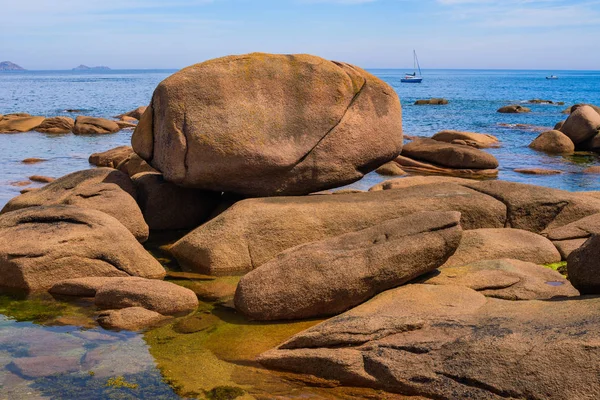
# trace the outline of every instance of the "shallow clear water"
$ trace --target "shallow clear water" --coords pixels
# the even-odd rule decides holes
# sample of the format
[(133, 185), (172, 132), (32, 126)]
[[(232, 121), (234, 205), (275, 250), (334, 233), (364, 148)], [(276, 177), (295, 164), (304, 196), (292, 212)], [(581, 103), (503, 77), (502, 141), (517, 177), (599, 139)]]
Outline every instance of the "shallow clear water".
[[(374, 393), (345, 388), (308, 388), (305, 383), (263, 371), (251, 362), (255, 356), (304, 328), (306, 323), (273, 325), (252, 324), (232, 312), (206, 305), (210, 311), (199, 311), (190, 322), (177, 322), (146, 334), (107, 332), (96, 326), (92, 318), (93, 308), (79, 308), (50, 300), (43, 302), (14, 302), (0, 296), (0, 398), (140, 398), (142, 392), (127, 388), (106, 386), (108, 379), (123, 376), (127, 383), (137, 384), (147, 398), (178, 398), (163, 378), (185, 392), (207, 390), (215, 385), (240, 384), (258, 396), (277, 391), (283, 398), (363, 398)], [(374, 70), (374, 74), (388, 82), (402, 98), (405, 135), (430, 136), (442, 129), (466, 130), (493, 134), (501, 140), (502, 148), (488, 150), (500, 160), (500, 178), (570, 190), (600, 190), (600, 176), (580, 173), (587, 166), (600, 163), (598, 156), (587, 154), (568, 157), (543, 155), (526, 147), (544, 127), (549, 128), (566, 117), (560, 112), (569, 105), (580, 102), (600, 104), (600, 72), (538, 71), (426, 71), (423, 84), (400, 84), (404, 70)], [(85, 115), (110, 117), (148, 103), (155, 86), (174, 71), (44, 72), (0, 72), (0, 113), (27, 112), (36, 115)], [(32, 187), (37, 184), (16, 185), (34, 174), (58, 177), (77, 170), (89, 168), (88, 154), (129, 143), (132, 132), (125, 130), (113, 135), (98, 136), (48, 135), (35, 132), (0, 135), (0, 208), (24, 187)], [(45, 377), (26, 377), (16, 369), (15, 359), (44, 355), (61, 355), (63, 361), (53, 365), (59, 369), (72, 358), (78, 360), (76, 370)], [(533, 113), (514, 115), (496, 113), (497, 109), (504, 105), (523, 102), (535, 98), (566, 102), (565, 106), (529, 105)], [(527, 167), (560, 169), (564, 174), (552, 176), (533, 176), (516, 174), (513, 169)], [(414, 100), (442, 96), (451, 102), (445, 106), (413, 106)], [(365, 189), (387, 178), (372, 173), (351, 186)], [(213, 318), (209, 328), (183, 334), (176, 331), (183, 326), (202, 324), (204, 318)], [(25, 165), (20, 161), (32, 157), (45, 158), (47, 162)], [(560, 80), (547, 81), (545, 75), (559, 74)], [(70, 114), (66, 109), (82, 110)]]

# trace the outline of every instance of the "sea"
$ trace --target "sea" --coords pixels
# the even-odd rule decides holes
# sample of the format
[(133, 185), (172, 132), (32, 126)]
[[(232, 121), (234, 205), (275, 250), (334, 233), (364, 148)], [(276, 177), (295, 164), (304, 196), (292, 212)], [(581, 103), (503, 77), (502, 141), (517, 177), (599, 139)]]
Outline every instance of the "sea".
[[(400, 97), (403, 108), (403, 127), (405, 135), (429, 137), (441, 130), (449, 129), (488, 133), (497, 136), (503, 145), (499, 148), (487, 150), (499, 159), (499, 179), (529, 183), (572, 191), (600, 190), (600, 176), (581, 173), (586, 167), (600, 163), (600, 158), (592, 154), (581, 153), (569, 156), (551, 156), (529, 149), (528, 145), (541, 131), (550, 129), (558, 122), (566, 118), (562, 111), (572, 104), (583, 103), (600, 104), (600, 71), (464, 70), (423, 70), (424, 79), (422, 84), (404, 84), (400, 82), (406, 71), (397, 69), (376, 69), (371, 72), (391, 85)], [(148, 103), (157, 84), (177, 70), (112, 70), (108, 71), (14, 71), (0, 72), (0, 114), (20, 112), (46, 116), (70, 116), (85, 115), (109, 118)], [(131, 131), (125, 130), (116, 134), (100, 136), (48, 135), (35, 132), (0, 135), (0, 207), (19, 192), (27, 178), (32, 175), (59, 177), (71, 172), (91, 167), (86, 160), (91, 153), (130, 143)], [(526, 103), (531, 99), (551, 100), (565, 105), (545, 104), (523, 104), (532, 109), (530, 114), (502, 114), (495, 112), (504, 105)], [(524, 175), (513, 171), (520, 168), (546, 168), (563, 171), (561, 175), (541, 176)], [(366, 189), (384, 179), (374, 172), (350, 187)], [(415, 100), (439, 97), (449, 100), (449, 104), (440, 106), (414, 106)], [(47, 162), (25, 166), (19, 161), (30, 157), (44, 158)], [(558, 75), (559, 80), (546, 80), (545, 76)]]
[[(0, 295), (0, 399), (19, 399), (142, 398), (173, 399), (197, 396), (185, 393), (168, 379), (181, 380), (204, 379), (206, 391), (216, 385), (247, 384), (244, 389), (260, 393), (278, 392), (285, 398), (338, 398), (330, 393), (313, 392), (338, 389), (311, 389), (301, 382), (293, 383), (268, 375), (268, 380), (251, 368), (252, 350), (263, 351), (277, 344), (279, 329), (284, 329), (287, 336), (304, 328), (253, 325), (238, 321), (231, 311), (220, 311), (215, 333), (211, 330), (186, 336), (175, 333), (168, 328), (149, 334), (105, 331), (94, 324), (89, 306), (43, 298), (20, 300)], [(399, 81), (407, 71), (394, 69), (369, 70), (391, 85), (401, 98), (404, 135), (429, 137), (441, 130), (450, 129), (489, 133), (499, 138), (502, 147), (487, 150), (500, 160), (499, 178), (572, 191), (600, 191), (600, 176), (581, 173), (586, 167), (600, 164), (600, 156), (590, 153), (579, 153), (567, 156), (552, 156), (529, 149), (527, 145), (541, 133), (567, 117), (562, 111), (574, 103), (591, 103), (600, 105), (600, 71), (424, 70), (422, 84), (403, 84)], [(155, 86), (176, 70), (113, 70), (109, 71), (36, 71), (0, 72), (0, 114), (20, 112), (46, 116), (70, 116), (85, 115), (109, 118), (149, 103)], [(130, 143), (132, 130), (124, 130), (115, 134), (98, 136), (51, 135), (34, 132), (0, 135), (0, 208), (25, 187), (37, 187), (27, 179), (33, 175), (59, 177), (74, 171), (90, 168), (88, 158), (90, 154)], [(501, 106), (525, 103), (532, 99), (542, 99), (565, 104), (527, 104), (533, 111), (527, 114), (501, 114), (496, 112)], [(563, 174), (548, 176), (522, 175), (514, 171), (519, 168), (544, 168), (561, 170)], [(387, 178), (371, 173), (349, 187), (366, 189)], [(415, 100), (444, 97), (450, 104), (439, 106), (414, 106)], [(19, 363), (32, 357), (40, 362), (28, 376)], [(48, 160), (37, 164), (23, 164), (21, 160), (33, 157)], [(240, 352), (248, 353), (242, 362), (228, 362)], [(551, 74), (557, 75), (559, 80), (545, 80)], [(178, 358), (169, 352), (185, 351)], [(69, 369), (73, 362), (83, 366)], [(263, 342), (272, 336), (273, 343)]]

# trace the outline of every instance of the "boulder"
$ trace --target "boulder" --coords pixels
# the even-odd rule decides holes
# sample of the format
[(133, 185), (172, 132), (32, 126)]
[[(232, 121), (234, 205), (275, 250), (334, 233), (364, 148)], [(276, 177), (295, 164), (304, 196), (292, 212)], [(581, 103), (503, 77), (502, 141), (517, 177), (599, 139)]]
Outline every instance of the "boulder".
[(132, 148), (129, 146), (120, 146), (103, 152), (95, 153), (91, 154), (89, 158), (89, 163), (98, 167), (105, 167), (116, 168), (121, 162), (125, 160), (134, 153)]
[(559, 251), (565, 260), (572, 252), (580, 247), (593, 235), (600, 235), (600, 213), (598, 213), (581, 219), (561, 227), (550, 229), (543, 233), (552, 241)]
[(561, 129), (562, 132), (571, 139), (576, 146), (597, 135), (600, 129), (600, 115), (592, 107), (585, 105), (578, 108), (570, 114)]
[(595, 110), (599, 115), (600, 113), (600, 107), (596, 106), (597, 105), (582, 103), (578, 103), (580, 104), (576, 104), (562, 111), (564, 112), (561, 113), (566, 114), (570, 114), (576, 110), (576, 109), (581, 107), (584, 106), (588, 106)]
[(553, 154), (569, 154), (575, 152), (575, 146), (572, 140), (565, 134), (557, 130), (552, 130), (541, 133), (529, 146), (531, 149)]
[(426, 99), (418, 100), (413, 104), (416, 105), (446, 105), (449, 103), (447, 99), (441, 98), (432, 98), (430, 99)]
[(108, 283), (119, 281), (121, 281), (128, 278), (114, 277), (87, 277), (83, 278), (78, 278), (61, 280), (53, 285), (49, 290), (51, 294), (64, 296), (85, 297), (94, 297), (99, 288)]
[(26, 132), (34, 130), (37, 127), (45, 120), (45, 117), (39, 116), (31, 116), (28, 114), (21, 116), (17, 114), (13, 114), (11, 115), (5, 115), (0, 121), (0, 133), (9, 133)]
[(236, 272), (247, 272), (261, 265), (284, 250), (298, 245), (368, 228), (384, 221), (422, 211), (460, 211), (462, 229), (499, 228), (506, 226), (506, 206), (492, 197), (453, 183), (411, 187), (401, 190), (389, 190), (350, 194), (250, 199), (239, 201), (219, 215), (193, 231), (174, 244), (170, 249), (184, 270), (206, 273), (229, 274)]
[(392, 161), (389, 162), (383, 165), (376, 170), (376, 173), (386, 176), (398, 176), (405, 175), (406, 173), (396, 162)]
[(463, 141), (472, 147), (481, 148), (499, 147), (499, 140), (495, 136), (487, 134), (450, 130), (446, 130), (436, 133), (431, 139), (448, 143), (453, 143), (458, 140)]
[(38, 190), (20, 195), (9, 201), (2, 210), (0, 214), (28, 207), (56, 205), (71, 205), (101, 211), (114, 217), (133, 233), (140, 242), (147, 241), (149, 231), (139, 207), (136, 202), (136, 189), (128, 176), (119, 171), (109, 168), (98, 168), (75, 172), (58, 179)]
[(97, 118), (85, 116), (78, 116), (75, 121), (75, 124), (72, 130), (74, 134), (83, 135), (107, 134), (119, 132), (120, 128), (119, 125), (114, 121), (102, 118)]
[(99, 211), (71, 206), (58, 206), (30, 207), (0, 215), (0, 287), (33, 291), (50, 289), (57, 282), (71, 278), (94, 277), (116, 277), (139, 276), (149, 278), (162, 278), (165, 274), (164, 268), (141, 246), (130, 232), (114, 218)]
[(460, 214), (456, 212), (424, 212), (390, 220), (366, 229), (319, 241), (298, 246), (284, 251), (271, 260), (241, 278), (234, 297), (236, 309), (254, 320), (277, 320), (310, 318), (336, 315), (358, 305), (381, 292), (403, 284), (442, 265), (457, 248), (461, 237)]
[(504, 106), (497, 110), (497, 112), (502, 113), (527, 113), (531, 112), (531, 109), (520, 105), (510, 105), (508, 106)]
[(451, 183), (462, 184), (473, 183), (474, 181), (468, 179), (453, 177), (427, 176), (408, 176), (401, 178), (393, 179), (382, 182), (370, 188), (369, 191), (376, 191), (387, 190), (402, 189), (415, 186), (444, 183)]
[(114, 122), (116, 122), (120, 129), (120, 130), (127, 129), (136, 129), (134, 128), (138, 125), (135, 123), (133, 123), (125, 121), (118, 120)]
[(396, 157), (402, 148), (401, 106), (396, 93), (389, 85), (360, 68), (339, 62), (331, 62), (311, 55), (276, 55), (255, 53), (246, 55), (224, 57), (191, 66), (174, 74), (159, 84), (132, 137), (132, 144), (135, 151), (152, 166), (162, 172), (166, 180), (179, 185), (215, 191), (231, 192), (251, 196), (300, 195), (345, 185), (361, 179), (364, 175)]
[(164, 315), (174, 315), (188, 312), (196, 309), (198, 305), (198, 299), (193, 291), (173, 283), (159, 280), (136, 278), (129, 278), (118, 281), (109, 282), (103, 285), (97, 290), (95, 298), (95, 305), (104, 309), (119, 309), (131, 307), (142, 307), (148, 310), (154, 311)]
[(428, 162), (444, 167), (463, 169), (496, 169), (498, 166), (498, 162), (494, 156), (483, 151), (468, 146), (451, 144), (431, 139), (417, 139), (405, 145), (402, 151), (402, 156), (417, 160)]
[(137, 174), (147, 172), (159, 172), (151, 166), (144, 160), (136, 154), (134, 153), (127, 158), (121, 161), (116, 167), (120, 171), (132, 177)]
[(498, 169), (467, 169), (442, 167), (431, 163), (416, 160), (400, 155), (393, 161), (401, 166), (402, 169), (410, 173), (432, 175), (442, 175), (460, 177), (465, 177), (475, 179), (488, 179), (497, 177), (498, 173)]
[(560, 122), (556, 123), (553, 129), (556, 131), (560, 131), (562, 127), (563, 126), (565, 121), (558, 121)]
[(465, 231), (460, 244), (453, 256), (444, 264), (445, 267), (452, 266), (459, 266), (482, 260), (491, 260), (507, 258), (539, 264), (549, 264), (561, 261), (561, 256), (551, 241), (540, 235), (531, 232), (518, 229), (505, 228), (499, 229), (488, 228)]
[(591, 237), (580, 247), (571, 252), (567, 259), (567, 272), (570, 280), (574, 287), (578, 289), (583, 294), (600, 294), (600, 235), (595, 235)]
[(600, 199), (560, 190), (538, 186), (497, 180), (493, 181), (477, 182), (465, 184), (465, 186), (493, 197), (507, 205), (507, 227), (525, 230), (536, 233), (566, 225), (589, 215), (600, 213)]
[(221, 193), (181, 187), (166, 181), (160, 173), (145, 172), (134, 175), (132, 180), (137, 190), (138, 202), (146, 222), (151, 230), (168, 230), (196, 228), (206, 221), (219, 204), (221, 197)]
[(563, 297), (579, 297), (579, 292), (558, 272), (546, 267), (532, 263), (511, 259), (499, 259), (474, 262), (452, 267), (444, 267), (434, 272), (435, 276), (420, 281), (424, 283), (434, 285), (446, 285), (465, 286), (475, 290), (488, 297), (510, 300), (544, 300)]
[(140, 120), (142, 115), (143, 115), (147, 108), (147, 106), (141, 106), (137, 108), (128, 112), (117, 116), (116, 118), (128, 117), (133, 118), (137, 120)]
[(407, 285), (383, 293), (366, 303), (298, 334), (277, 348), (262, 354), (258, 359), (266, 367), (306, 374), (333, 380), (347, 386), (365, 386), (411, 396), (441, 399), (600, 399), (600, 314), (600, 298), (580, 298), (556, 301), (513, 301), (489, 298), (469, 288), (457, 286)]
[(547, 169), (539, 168), (518, 168), (513, 170), (515, 171), (513, 172), (530, 175), (554, 175), (561, 174), (564, 172), (560, 170)]
[(36, 131), (44, 133), (55, 134), (62, 134), (71, 133), (73, 129), (75, 121), (72, 118), (59, 116), (44, 119), (44, 120), (40, 125), (35, 128)]
[(593, 151), (599, 153), (600, 151), (600, 130), (599, 133), (594, 136), (590, 139), (582, 143), (581, 144), (581, 149), (589, 151)]
[(107, 310), (100, 313), (97, 318), (99, 325), (105, 329), (118, 330), (140, 331), (156, 325), (170, 318), (156, 312), (140, 307), (129, 307), (124, 309), (114, 310)]

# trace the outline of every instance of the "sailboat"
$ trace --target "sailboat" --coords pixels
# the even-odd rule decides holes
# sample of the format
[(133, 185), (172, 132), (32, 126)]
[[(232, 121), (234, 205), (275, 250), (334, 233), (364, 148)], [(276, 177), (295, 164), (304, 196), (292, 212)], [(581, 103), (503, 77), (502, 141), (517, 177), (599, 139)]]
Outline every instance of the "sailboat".
[[(423, 79), (421, 71), (416, 52), (417, 51), (413, 50), (414, 60), (414, 72), (411, 74), (406, 74), (404, 78), (400, 80), (403, 83), (421, 83)], [(417, 76), (417, 68), (419, 73)]]

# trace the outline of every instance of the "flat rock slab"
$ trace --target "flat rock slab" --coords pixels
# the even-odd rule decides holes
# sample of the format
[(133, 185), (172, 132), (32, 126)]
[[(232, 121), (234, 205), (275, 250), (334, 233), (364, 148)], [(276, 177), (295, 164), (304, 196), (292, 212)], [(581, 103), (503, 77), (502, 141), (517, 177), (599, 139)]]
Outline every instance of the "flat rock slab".
[(149, 230), (136, 200), (137, 195), (135, 187), (127, 175), (111, 168), (98, 168), (75, 172), (55, 180), (49, 184), (38, 190), (26, 193), (16, 197), (9, 201), (2, 210), (0, 214), (29, 207), (59, 205), (71, 205), (103, 212), (117, 219), (141, 242), (147, 241)]
[(97, 321), (104, 329), (137, 331), (145, 329), (156, 325), (169, 319), (169, 318), (157, 312), (146, 309), (142, 307), (130, 307), (125, 309), (103, 311), (98, 316)]
[(507, 226), (513, 228), (527, 230), (535, 233), (539, 233), (545, 230), (563, 226), (587, 216), (600, 213), (600, 199), (596, 199), (591, 196), (583, 196), (579, 193), (575, 193), (533, 185), (502, 181), (493, 181), (477, 182), (466, 184), (465, 186), (489, 195), (503, 202), (507, 207)]
[(455, 141), (462, 141), (470, 146), (478, 148), (482, 148), (499, 147), (500, 143), (498, 139), (493, 135), (480, 133), (451, 130), (445, 130), (437, 133), (431, 138), (434, 140), (449, 143), (455, 143)]
[(346, 385), (367, 386), (408, 395), (419, 395), (432, 398), (521, 399), (596, 399), (600, 397), (600, 298), (583, 298), (555, 301), (512, 301), (490, 298), (469, 288), (456, 286), (408, 285), (383, 293), (362, 305), (298, 334), (277, 348), (261, 355), (258, 360), (267, 367), (307, 374), (338, 381)]
[(547, 230), (544, 234), (551, 240), (558, 249), (565, 260), (569, 256), (571, 252), (582, 246), (587, 239), (594, 235), (600, 235), (600, 213), (599, 213), (581, 219), (561, 227)]
[(452, 257), (443, 266), (461, 266), (475, 261), (508, 258), (539, 264), (549, 264), (561, 261), (561, 255), (551, 241), (540, 235), (528, 231), (510, 228), (494, 229), (487, 229), (471, 230), (464, 232), (460, 245)]
[(461, 213), (461, 226), (465, 229), (488, 228), (500, 228), (505, 226), (506, 210), (505, 205), (491, 197), (455, 184), (439, 184), (410, 187), (403, 190), (386, 190), (366, 193), (249, 199), (238, 202), (227, 210), (175, 243), (170, 250), (184, 269), (195, 272), (226, 275), (235, 272), (247, 272), (265, 263), (283, 250), (299, 245), (367, 228), (387, 220), (423, 211), (457, 211)]
[(91, 154), (88, 160), (90, 164), (100, 167), (105, 167), (116, 168), (123, 161), (133, 154), (134, 154), (133, 149), (129, 146), (118, 146), (120, 147), (113, 148), (106, 151)]
[(4, 118), (0, 119), (0, 133), (10, 133), (27, 132), (33, 130), (41, 124), (42, 124), (46, 117), (38, 116), (31, 116), (27, 114), (21, 116), (17, 114), (12, 115), (5, 115)]
[(165, 276), (165, 270), (138, 242), (132, 234), (116, 219), (99, 211), (71, 206), (48, 206), (44, 207), (30, 207), (0, 215), (0, 287), (33, 291), (48, 289), (58, 282), (71, 278), (94, 277), (116, 277), (139, 276), (149, 278), (161, 278)]
[(242, 277), (235, 293), (235, 308), (253, 319), (261, 320), (299, 319), (335, 315), (364, 302), (378, 293), (405, 283), (442, 265), (456, 249), (460, 241), (462, 231), (459, 224), (460, 216), (459, 212), (424, 212), (384, 222), (373, 227), (332, 238), (295, 247), (281, 253), (273, 259)]
[(13, 368), (21, 375), (28, 378), (39, 378), (59, 374), (75, 372), (80, 370), (80, 357), (63, 355), (51, 355), (47, 356), (15, 358), (9, 366)]
[(44, 133), (55, 134), (62, 134), (71, 133), (74, 126), (74, 119), (67, 117), (60, 116), (56, 117), (46, 118), (40, 125), (35, 128), (36, 131)]
[(431, 139), (416, 139), (404, 146), (401, 155), (407, 157), (414, 159), (432, 163), (444, 167), (462, 169), (496, 169), (499, 165), (497, 159), (492, 155), (481, 150), (476, 149), (470, 146), (460, 145), (453, 144)]
[(133, 307), (142, 307), (148, 310), (154, 311), (164, 315), (171, 315), (183, 313), (191, 311), (197, 308), (198, 304), (198, 299), (194, 292), (188, 289), (173, 283), (157, 280), (134, 278), (130, 278), (121, 280), (109, 282), (98, 288), (95, 298), (95, 305), (104, 309), (119, 309)]
[(163, 174), (166, 180), (182, 186), (254, 196), (302, 195), (345, 185), (361, 179), (364, 175), (396, 157), (402, 148), (401, 106), (396, 92), (385, 82), (358, 67), (309, 55), (281, 55), (254, 53), (211, 60), (185, 68), (162, 81), (154, 92), (151, 103), (141, 118), (132, 138), (134, 151)]
[(109, 134), (118, 132), (121, 129), (118, 124), (114, 121), (102, 118), (98, 118), (85, 116), (78, 116), (75, 121), (75, 123), (72, 130), (74, 134), (79, 135), (86, 135)]
[(408, 176), (402, 178), (390, 179), (375, 185), (368, 190), (371, 191), (376, 191), (387, 190), (402, 189), (415, 186), (444, 183), (452, 183), (463, 184), (474, 183), (475, 181), (463, 178), (454, 177), (432, 176)]
[(486, 296), (509, 300), (541, 300), (564, 297), (574, 297), (579, 296), (579, 292), (558, 272), (537, 264), (508, 259), (475, 262), (453, 267), (444, 267), (433, 273), (433, 277), (421, 280), (422, 283), (437, 285), (448, 285), (465, 286), (478, 291)]

